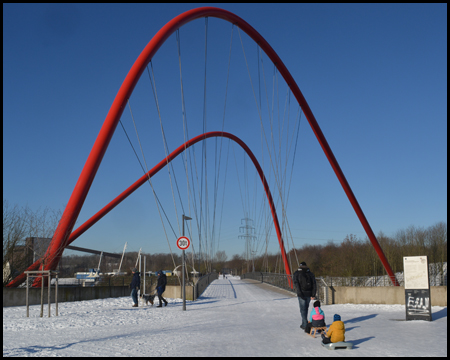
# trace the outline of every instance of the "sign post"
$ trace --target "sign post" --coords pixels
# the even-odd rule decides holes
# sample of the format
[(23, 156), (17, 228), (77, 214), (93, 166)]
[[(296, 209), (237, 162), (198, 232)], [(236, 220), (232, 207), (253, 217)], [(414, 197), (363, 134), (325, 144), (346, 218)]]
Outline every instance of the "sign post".
[(404, 270), (405, 294), (406, 320), (424, 320), (431, 321), (432, 319), (430, 289), (429, 281), (428, 264), (427, 256), (410, 256), (406, 257), (403, 257)]
[(185, 237), (184, 234), (184, 224), (185, 220), (192, 220), (192, 218), (188, 217), (183, 214), (182, 217), (182, 237), (178, 238), (177, 241), (177, 247), (182, 250), (182, 291), (183, 305), (182, 310), (185, 311), (186, 309), (186, 305), (185, 284), (185, 250), (189, 248), (190, 244), (190, 242), (189, 238)]

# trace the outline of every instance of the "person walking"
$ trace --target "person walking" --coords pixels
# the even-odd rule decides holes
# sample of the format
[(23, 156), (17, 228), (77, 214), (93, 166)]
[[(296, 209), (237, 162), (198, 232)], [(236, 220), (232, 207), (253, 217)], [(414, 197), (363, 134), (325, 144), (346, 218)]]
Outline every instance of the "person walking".
[(138, 291), (140, 288), (140, 274), (135, 267), (134, 269), (133, 267), (132, 272), (133, 275), (132, 280), (130, 285), (131, 291), (131, 295), (133, 302), (134, 303), (132, 307), (138, 307)]
[(159, 305), (156, 307), (162, 307), (162, 303), (163, 301), (166, 307), (168, 303), (162, 296), (163, 292), (164, 293), (167, 282), (167, 278), (165, 274), (161, 271), (163, 270), (159, 270), (157, 274), (158, 275), (157, 288), (157, 292), (159, 301)]
[(307, 315), (310, 301), (315, 299), (316, 293), (316, 282), (314, 274), (310, 270), (307, 266), (305, 262), (301, 262), (299, 268), (294, 272), (293, 277), (296, 288), (302, 322), (300, 326), (304, 331), (308, 323)]

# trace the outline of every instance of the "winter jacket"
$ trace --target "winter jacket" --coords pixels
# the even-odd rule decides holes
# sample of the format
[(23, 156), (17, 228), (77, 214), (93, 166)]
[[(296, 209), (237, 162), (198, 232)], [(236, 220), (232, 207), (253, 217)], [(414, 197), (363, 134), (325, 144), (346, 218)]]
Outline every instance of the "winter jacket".
[(140, 289), (140, 274), (139, 272), (135, 272), (133, 275), (133, 277), (130, 286), (131, 289)]
[(310, 321), (312, 324), (312, 326), (325, 326), (325, 315), (321, 308), (320, 307), (316, 307), (312, 309), (310, 315)]
[(331, 325), (326, 335), (326, 336), (330, 338), (331, 342), (334, 343), (342, 341), (345, 341), (345, 327), (343, 322), (341, 321), (334, 321)]
[[(316, 295), (316, 282), (314, 274), (312, 273), (308, 267), (304, 266), (300, 266), (300, 268), (294, 272), (293, 278), (296, 288), (297, 292), (297, 296), (302, 298), (303, 299), (310, 297), (315, 297)], [(300, 287), (301, 282), (302, 272), (304, 272), (310, 275), (312, 279), (312, 288), (311, 290), (301, 289), (301, 285)]]
[(165, 290), (165, 289), (167, 282), (167, 278), (165, 274), (163, 273), (161, 273), (158, 277), (157, 285), (157, 289), (161, 292), (161, 295)]

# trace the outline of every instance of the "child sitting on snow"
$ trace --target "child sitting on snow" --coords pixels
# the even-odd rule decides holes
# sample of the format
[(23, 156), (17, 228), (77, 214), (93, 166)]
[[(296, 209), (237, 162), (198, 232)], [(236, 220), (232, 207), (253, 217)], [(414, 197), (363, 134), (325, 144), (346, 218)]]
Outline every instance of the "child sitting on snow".
[(311, 327), (322, 327), (326, 326), (325, 323), (325, 315), (321, 308), (320, 307), (320, 301), (315, 301), (313, 305), (313, 309), (311, 310), (310, 317), (309, 321), (305, 329), (305, 333), (310, 333), (311, 329)]
[(334, 321), (331, 325), (326, 335), (322, 334), (323, 344), (335, 343), (338, 342), (345, 341), (345, 328), (344, 324), (341, 320), (341, 319), (340, 315), (336, 314), (334, 316)]

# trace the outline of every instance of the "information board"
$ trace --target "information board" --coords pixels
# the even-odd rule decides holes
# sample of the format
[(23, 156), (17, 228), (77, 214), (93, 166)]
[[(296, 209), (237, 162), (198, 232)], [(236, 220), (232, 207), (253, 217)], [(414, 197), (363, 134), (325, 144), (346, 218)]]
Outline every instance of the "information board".
[(406, 319), (407, 320), (425, 320), (432, 321), (431, 312), (431, 308), (430, 289), (411, 289), (409, 290), (405, 290)]
[(428, 268), (428, 261), (427, 256), (409, 256), (403, 258), (404, 268), (405, 296), (406, 320), (423, 320), (432, 321), (430, 290)]
[(404, 275), (405, 289), (429, 289), (428, 272), (428, 265), (427, 256), (409, 256), (403, 258), (404, 268)]

